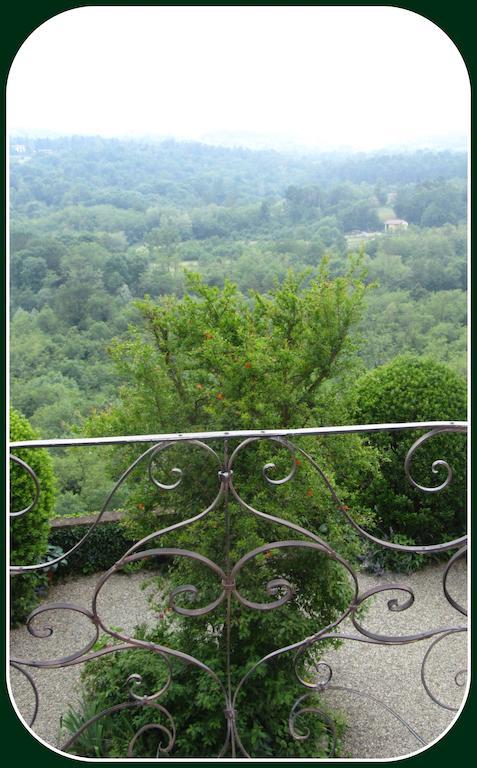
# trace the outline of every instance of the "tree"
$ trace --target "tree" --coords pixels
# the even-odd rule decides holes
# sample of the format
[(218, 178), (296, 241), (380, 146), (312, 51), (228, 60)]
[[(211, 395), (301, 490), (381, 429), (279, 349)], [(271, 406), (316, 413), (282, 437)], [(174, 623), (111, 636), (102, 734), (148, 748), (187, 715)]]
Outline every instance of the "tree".
[[(135, 303), (144, 321), (144, 327), (132, 327), (129, 340), (113, 342), (110, 351), (121, 375), (128, 381), (122, 397), (127, 407), (112, 408), (107, 418), (126, 429), (133, 425), (136, 433), (139, 426), (144, 430), (225, 429), (256, 427), (266, 428), (300, 426), (318, 416), (314, 411), (317, 392), (324, 381), (343, 375), (352, 363), (356, 346), (350, 332), (361, 316), (366, 288), (362, 280), (359, 262), (355, 260), (345, 276), (330, 280), (326, 260), (322, 264), (314, 280), (291, 273), (267, 297), (254, 292), (250, 301), (241, 295), (233, 284), (226, 282), (223, 289), (207, 286), (198, 275), (186, 273), (186, 282), (192, 294), (180, 300), (168, 295), (157, 304), (148, 298)], [(260, 386), (260, 397), (255, 396)]]
[(366, 200), (360, 200), (351, 204), (339, 208), (337, 214), (344, 232), (348, 232), (355, 229), (375, 231), (382, 229), (382, 225), (377, 214), (376, 209), (370, 201)]
[[(228, 281), (222, 290), (205, 285), (197, 275), (187, 275), (190, 294), (179, 300), (169, 297), (156, 304), (149, 299), (137, 303), (146, 326), (132, 330), (130, 340), (116, 342), (111, 351), (127, 382), (121, 394), (121, 404), (90, 420), (88, 432), (170, 431), (304, 426), (335, 419), (340, 408), (339, 389), (353, 369), (351, 330), (360, 315), (365, 289), (356, 262), (345, 277), (331, 280), (324, 264), (314, 280), (290, 273), (267, 297), (254, 294), (249, 302)], [(233, 684), (270, 651), (306, 637), (335, 620), (348, 604), (350, 596), (346, 570), (330, 557), (292, 547), (260, 553), (240, 575), (240, 589), (249, 600), (263, 602), (264, 584), (279, 576), (296, 586), (296, 598), (278, 610), (259, 612), (233, 604), (230, 633)], [(356, 542), (336, 510), (319, 474), (299, 460), (297, 482), (265, 487), (259, 468), (273, 460), (278, 473), (287, 473), (291, 455), (282, 447), (264, 440), (245, 450), (233, 470), (238, 490), (247, 503), (270, 514), (281, 514), (289, 521), (319, 532), (346, 557), (352, 557)], [(240, 725), (249, 750), (260, 756), (319, 754), (319, 718), (310, 724), (311, 739), (299, 745), (290, 738), (287, 724), (291, 706), (301, 692), (293, 678), (291, 660), (286, 654), (258, 672), (262, 692), (259, 698), (245, 685), (239, 708)], [(129, 532), (135, 539), (158, 528), (157, 510), (168, 509), (167, 525), (205, 508), (217, 490), (217, 468), (204, 462), (200, 448), (192, 446), (173, 447), (163, 461), (159, 456), (153, 471), (166, 476), (173, 467), (187, 466), (178, 494), (157, 495), (157, 488), (141, 478), (131, 485)], [(202, 756), (220, 748), (224, 725), (220, 694), (215, 684), (174, 663), (174, 683), (166, 699), (179, 718), (177, 756)], [(140, 636), (186, 651), (215, 668), (226, 658), (225, 605), (206, 615), (184, 620), (164, 608), (164, 581), (160, 579), (157, 600), (161, 614), (156, 628)], [(349, 441), (304, 441), (347, 500), (353, 495), (342, 482), (359, 485), (377, 465), (356, 436)], [(87, 667), (85, 679), (87, 697), (99, 696), (107, 707), (119, 700), (124, 673), (139, 664), (154, 691), (161, 680), (160, 660), (122, 654)], [(191, 526), (157, 539), (153, 546), (194, 550), (216, 562), (224, 561), (224, 524), (222, 508)], [(230, 498), (230, 556), (232, 564), (265, 542), (279, 541), (291, 531), (246, 512)], [(217, 584), (193, 559), (177, 556), (167, 570), (168, 590), (186, 584), (197, 585), (200, 605), (216, 599)], [(116, 732), (113, 741), (116, 755), (124, 748), (125, 734)], [(134, 457), (129, 447), (118, 451), (123, 466)], [(178, 593), (181, 606), (188, 607), (187, 596), (181, 588)], [(118, 692), (105, 698), (101, 692)], [(134, 723), (140, 725), (143, 712)]]
[(303, 187), (289, 186), (285, 192), (285, 197), (287, 204), (288, 215), (293, 223), (296, 223), (303, 220), (313, 220), (318, 218), (323, 198), (321, 190), (317, 187)]
[(441, 226), (445, 224), (456, 224), (466, 220), (466, 184), (459, 180), (447, 181), (439, 179), (419, 184), (406, 186), (398, 190), (395, 206), (397, 215), (404, 218), (408, 221), (423, 226)]
[[(466, 476), (465, 439), (460, 435), (441, 435), (430, 440), (417, 451), (412, 466), (412, 475), (421, 486), (434, 487), (444, 480), (447, 472), (442, 468), (437, 476), (431, 471), (435, 459), (444, 459), (452, 466), (453, 481), (439, 493), (425, 493), (414, 488), (406, 479), (404, 468), (405, 457), (413, 443), (423, 432), (375, 432), (369, 436), (369, 442), (379, 450), (380, 472), (363, 490), (362, 504), (375, 504), (378, 526), (388, 539), (390, 533), (405, 535), (416, 544), (432, 544), (454, 539), (464, 533), (466, 517), (464, 488)], [(356, 423), (373, 423), (466, 420), (466, 388), (464, 379), (442, 364), (409, 354), (397, 357), (389, 363), (365, 374), (356, 384), (354, 414)]]

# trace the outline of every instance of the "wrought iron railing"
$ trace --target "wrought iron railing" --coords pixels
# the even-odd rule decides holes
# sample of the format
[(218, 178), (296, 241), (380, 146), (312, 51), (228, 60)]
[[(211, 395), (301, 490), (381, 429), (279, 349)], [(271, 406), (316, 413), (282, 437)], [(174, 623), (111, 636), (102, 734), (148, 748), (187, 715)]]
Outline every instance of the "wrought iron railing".
[[(461, 617), (467, 615), (466, 608), (452, 595), (447, 581), (456, 562), (466, 557), (467, 535), (446, 542), (406, 545), (386, 540), (366, 531), (343, 502), (315, 457), (300, 445), (300, 438), (319, 438), (356, 433), (365, 436), (375, 432), (421, 431), (422, 435), (409, 446), (403, 469), (403, 480), (426, 495), (441, 492), (453, 481), (452, 467), (440, 458), (432, 463), (437, 485), (422, 485), (412, 475), (412, 461), (422, 445), (438, 435), (468, 431), (465, 422), (435, 422), (277, 430), (239, 431), (32, 441), (11, 443), (12, 459), (33, 481), (34, 497), (27, 508), (11, 512), (14, 516), (27, 515), (37, 502), (41, 489), (35, 473), (15, 452), (22, 448), (60, 448), (83, 446), (148, 444), (120, 476), (89, 530), (68, 552), (40, 564), (11, 564), (11, 575), (43, 571), (88, 544), (88, 538), (114, 500), (117, 492), (140, 467), (146, 467), (148, 479), (158, 493), (167, 495), (166, 507), (184, 479), (184, 469), (169, 466), (171, 482), (157, 480), (158, 462), (173, 446), (193, 446), (215, 465), (213, 497), (201, 509), (138, 540), (106, 573), (99, 575), (90, 606), (66, 602), (41, 604), (27, 619), (30, 635), (46, 638), (54, 631), (37, 623), (45, 613), (58, 610), (75, 612), (90, 620), (94, 634), (87, 644), (63, 657), (44, 660), (13, 656), (9, 663), (29, 681), (36, 704), (29, 725), (33, 727), (40, 703), (36, 683), (29, 669), (68, 667), (131, 649), (149, 650), (164, 661), (167, 674), (158, 691), (140, 694), (141, 675), (131, 675), (126, 682), (129, 688), (125, 701), (113, 705), (88, 719), (62, 746), (63, 751), (73, 750), (79, 737), (101, 718), (127, 709), (150, 708), (151, 722), (141, 727), (130, 741), (127, 756), (136, 758), (144, 732), (154, 730), (157, 736), (157, 757), (173, 757), (176, 740), (175, 714), (165, 707), (167, 692), (173, 684), (173, 662), (193, 666), (209, 676), (221, 690), (224, 725), (223, 746), (215, 757), (250, 757), (237, 717), (244, 688), (260, 668), (276, 658), (291, 655), (290, 667), (302, 689), (289, 712), (288, 727), (290, 739), (303, 740), (307, 735), (306, 728), (300, 726), (300, 718), (311, 713), (320, 719), (328, 735), (328, 757), (334, 757), (336, 734), (331, 715), (319, 709), (313, 696), (332, 690), (364, 696), (364, 700), (378, 701), (374, 695), (332, 682), (332, 665), (318, 657), (305, 673), (304, 655), (331, 639), (384, 646), (398, 646), (432, 639), (421, 659), (422, 687), (436, 705), (455, 712), (459, 707), (442, 702), (427, 679), (427, 665), (435, 647), (446, 638), (467, 631)], [(301, 462), (314, 470), (341, 518), (364, 542), (393, 552), (431, 556), (455, 551), (442, 568), (442, 594), (461, 621), (442, 627), (422, 627), (418, 633), (402, 635), (380, 633), (366, 628), (361, 608), (380, 593), (402, 594), (404, 599), (388, 599), (388, 608), (392, 613), (405, 611), (415, 602), (414, 590), (403, 582), (380, 584), (360, 592), (356, 563), (346, 561), (324, 538), (321, 530), (310, 530), (287, 518), (286, 511), (275, 514), (257, 508), (241, 495), (236, 480), (236, 468), (247, 451), (265, 443), (274, 451), (286, 451), (290, 468), (279, 478), (276, 464), (268, 461), (262, 468), (260, 482), (271, 488), (291, 484)], [(172, 647), (132, 637), (109, 626), (100, 613), (97, 598), (110, 577), (131, 563), (165, 557), (193, 560), (217, 578), (217, 594), (205, 605), (193, 608), (186, 601), (196, 599), (200, 591), (190, 583), (173, 588), (168, 599), (169, 610), (182, 617), (209, 616), (220, 608), (224, 615), (222, 635), (226, 652), (213, 667), (201, 660), (201, 647), (195, 656)], [(296, 637), (292, 643), (274, 649), (251, 664), (239, 680), (234, 678), (230, 630), (232, 613), (235, 609), (260, 612), (275, 611), (294, 600), (297, 587), (280, 572), (280, 558), (276, 562), (277, 573), (266, 585), (267, 601), (261, 602), (240, 592), (240, 573), (259, 557), (291, 550), (319, 554), (346, 571), (353, 592), (346, 609), (325, 626), (317, 626), (307, 637)], [(216, 563), (200, 552), (162, 544), (160, 540), (171, 535), (220, 512), (223, 525), (223, 562)], [(231, 505), (238, 511), (285, 533), (277, 539), (260, 544), (233, 561)], [(416, 750), (427, 743), (399, 713), (383, 702), (383, 706), (415, 737)], [(95, 646), (101, 631), (117, 643), (96, 650)], [(459, 670), (454, 681), (464, 689), (464, 673)], [(353, 631), (343, 630), (344, 620), (352, 623)]]

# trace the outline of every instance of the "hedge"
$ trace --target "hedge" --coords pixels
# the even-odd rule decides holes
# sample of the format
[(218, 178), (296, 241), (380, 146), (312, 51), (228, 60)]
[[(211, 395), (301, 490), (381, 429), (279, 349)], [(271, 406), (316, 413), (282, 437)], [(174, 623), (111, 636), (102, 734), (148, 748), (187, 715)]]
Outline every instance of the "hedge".
[[(127, 536), (121, 523), (117, 522), (101, 523), (93, 529), (84, 543), (77, 550), (67, 557), (67, 562), (58, 569), (58, 575), (75, 574), (87, 574), (109, 569), (116, 561), (120, 559), (133, 543)], [(50, 545), (61, 547), (65, 553), (83, 537), (91, 525), (84, 524), (53, 528), (50, 537)]]

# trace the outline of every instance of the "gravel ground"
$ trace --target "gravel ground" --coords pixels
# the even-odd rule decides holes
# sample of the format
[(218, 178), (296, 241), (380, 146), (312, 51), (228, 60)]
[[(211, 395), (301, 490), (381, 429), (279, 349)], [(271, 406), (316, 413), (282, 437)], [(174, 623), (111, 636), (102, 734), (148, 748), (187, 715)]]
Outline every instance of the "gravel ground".
[[(427, 744), (438, 738), (454, 720), (456, 713), (439, 707), (427, 694), (421, 682), (421, 665), (427, 649), (433, 642), (433, 638), (400, 646), (369, 645), (361, 642), (347, 641), (337, 650), (325, 651), (322, 660), (329, 663), (333, 671), (332, 684), (362, 691), (380, 699), (408, 722)], [(429, 567), (409, 576), (402, 574), (387, 574), (380, 578), (361, 575), (360, 586), (362, 590), (387, 583), (399, 582), (412, 588), (416, 599), (412, 606), (401, 613), (389, 612), (386, 602), (395, 596), (402, 603), (406, 596), (396, 591), (386, 592), (376, 597), (362, 622), (363, 626), (373, 632), (396, 636), (411, 635), (431, 628), (466, 626), (465, 617), (450, 606), (442, 593), (442, 565)], [(348, 727), (344, 741), (344, 751), (347, 756), (363, 758), (386, 758), (406, 755), (422, 747), (418, 740), (392, 715), (381, 706), (363, 697), (343, 691), (330, 691), (327, 698), (331, 706), (345, 713)], [(455, 673), (467, 668), (467, 634), (463, 632), (451, 636), (436, 645), (426, 664), (426, 679), (432, 693), (444, 704), (459, 708), (465, 688), (455, 684)], [(466, 605), (466, 567), (458, 563), (449, 575), (448, 586), (450, 593), (462, 605)], [(350, 622), (344, 622), (339, 630), (356, 633)]]
[[(421, 664), (427, 649), (432, 643), (431, 639), (402, 646), (371, 645), (347, 640), (339, 649), (325, 651), (324, 658), (333, 669), (332, 684), (341, 690), (328, 690), (325, 697), (332, 707), (345, 713), (348, 725), (344, 745), (344, 755), (353, 758), (379, 758), (404, 756), (423, 746), (400, 721), (372, 699), (364, 698), (351, 691), (343, 691), (343, 686), (378, 698), (404, 718), (427, 743), (440, 736), (455, 718), (455, 712), (440, 707), (429, 698), (421, 684)], [(388, 635), (406, 635), (432, 628), (465, 625), (464, 617), (450, 606), (443, 596), (441, 578), (442, 566), (431, 566), (410, 576), (387, 574), (382, 577), (360, 576), (360, 589), (364, 591), (375, 585), (400, 582), (410, 586), (416, 595), (415, 603), (403, 613), (389, 612), (386, 602), (396, 596), (403, 602), (403, 593), (387, 592), (372, 599), (372, 604), (362, 623), (372, 631)], [(93, 632), (91, 623), (78, 612), (59, 610), (52, 614), (44, 614), (43, 627), (52, 618), (53, 634), (46, 639), (33, 638), (23, 626), (11, 632), (12, 655), (22, 658), (51, 659), (72, 653), (87, 643)], [(80, 696), (80, 665), (64, 669), (30, 670), (40, 693), (40, 708), (33, 730), (48, 743), (58, 746), (62, 743), (59, 725), (61, 717)], [(99, 612), (108, 625), (130, 633), (138, 623), (155, 622), (141, 585), (144, 581), (144, 573), (114, 575), (100, 592)], [(465, 633), (458, 633), (438, 643), (429, 658), (427, 679), (432, 692), (445, 704), (458, 707), (465, 689), (455, 685), (455, 674), (466, 667), (467, 653)], [(88, 607), (99, 574), (67, 580), (51, 588), (46, 602), (67, 602)], [(33, 710), (33, 698), (31, 687), (20, 673), (13, 669), (11, 677), (12, 692), (19, 711), (28, 720)], [(449, 592), (461, 603), (465, 603), (466, 585), (466, 568), (458, 562), (448, 578)], [(344, 622), (339, 631), (356, 632), (350, 623)]]

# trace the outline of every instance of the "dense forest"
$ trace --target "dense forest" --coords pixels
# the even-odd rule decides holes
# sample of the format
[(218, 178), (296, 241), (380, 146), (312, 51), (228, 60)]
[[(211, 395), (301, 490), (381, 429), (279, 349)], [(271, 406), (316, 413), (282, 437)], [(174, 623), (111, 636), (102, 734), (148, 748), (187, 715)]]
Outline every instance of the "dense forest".
[[(467, 158), (464, 153), (422, 151), (404, 154), (295, 154), (214, 147), (195, 143), (129, 141), (97, 138), (30, 139), (15, 136), (11, 145), (11, 290), (11, 400), (45, 439), (75, 434), (93, 411), (117, 402), (121, 382), (108, 350), (113, 339), (124, 336), (140, 315), (134, 300), (184, 294), (187, 271), (199, 273), (207, 285), (221, 287), (229, 278), (246, 297), (252, 290), (264, 295), (292, 269), (313, 277), (326, 261), (331, 277), (346, 274), (350, 253), (358, 253), (369, 286), (366, 311), (358, 330), (361, 370), (373, 369), (407, 350), (448, 364), (456, 373), (465, 374), (466, 359), (467, 191)], [(78, 477), (85, 472), (70, 459), (58, 456), (55, 464), (62, 491), (57, 511), (82, 511), (95, 502), (101, 488), (94, 471), (86, 473), (91, 495), (78, 496)], [(389, 232), (384, 222), (399, 218), (408, 223)]]

